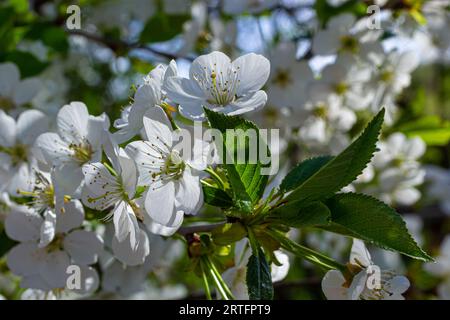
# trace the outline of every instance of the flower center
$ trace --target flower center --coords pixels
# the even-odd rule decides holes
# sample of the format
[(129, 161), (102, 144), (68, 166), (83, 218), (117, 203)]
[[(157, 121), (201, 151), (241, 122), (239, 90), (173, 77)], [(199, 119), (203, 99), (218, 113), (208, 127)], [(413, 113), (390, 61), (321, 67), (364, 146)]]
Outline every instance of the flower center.
[(12, 109), (15, 106), (13, 101), (7, 97), (4, 97), (0, 96), (0, 109), (7, 111)]
[(83, 164), (89, 162), (92, 158), (93, 152), (92, 147), (88, 141), (78, 144), (73, 144), (75, 143), (70, 144), (69, 147), (74, 153), (74, 158), (78, 161)]
[(318, 117), (319, 118), (325, 118), (327, 115), (327, 109), (326, 105), (322, 104), (318, 104), (320, 105), (317, 105), (313, 112), (314, 116)]
[(177, 150), (172, 150), (166, 160), (163, 172), (166, 176), (176, 180), (180, 178), (182, 176), (186, 166), (179, 153)]
[(53, 240), (44, 248), (49, 252), (55, 251), (63, 249), (64, 234), (55, 234), (55, 236)]
[[(239, 71), (240, 67), (235, 68), (237, 69), (228, 68), (226, 72), (220, 71), (214, 69), (208, 74), (207, 68), (203, 66), (204, 74), (193, 74), (194, 78), (202, 89), (208, 96), (207, 101), (210, 105), (225, 106), (232, 102), (236, 99), (236, 93), (240, 84), (240, 79), (238, 79)], [(214, 64), (214, 68), (216, 68), (216, 64)]]
[(387, 71), (383, 71), (380, 75), (380, 80), (383, 82), (388, 83), (392, 81), (394, 75), (393, 72), (386, 70)]
[(278, 85), (282, 88), (286, 88), (292, 81), (289, 70), (285, 69), (278, 69), (274, 78), (272, 81), (274, 84)]
[(0, 152), (2, 152), (8, 154), (11, 158), (11, 159), (13, 166), (17, 166), (16, 165), (27, 161), (27, 148), (25, 145), (21, 144), (17, 144), (9, 148), (0, 146)]
[(340, 37), (341, 48), (342, 50), (347, 51), (353, 53), (357, 53), (358, 49), (358, 41), (354, 37), (347, 35)]
[(336, 84), (334, 89), (335, 89), (336, 94), (341, 95), (345, 94), (347, 91), (349, 87), (345, 82), (341, 82), (337, 84)]

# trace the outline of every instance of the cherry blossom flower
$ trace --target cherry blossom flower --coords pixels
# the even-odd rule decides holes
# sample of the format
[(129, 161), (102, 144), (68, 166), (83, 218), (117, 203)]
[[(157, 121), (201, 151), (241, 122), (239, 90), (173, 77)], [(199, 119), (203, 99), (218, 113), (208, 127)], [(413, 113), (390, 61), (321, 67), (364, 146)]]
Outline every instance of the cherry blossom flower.
[(237, 115), (252, 111), (263, 107), (267, 100), (267, 95), (261, 89), (269, 77), (270, 65), (269, 61), (261, 55), (253, 54), (247, 54), (238, 58), (232, 62), (225, 54), (216, 51), (209, 54), (200, 56), (194, 60), (190, 68), (189, 79), (181, 77), (169, 77), (163, 87), (167, 92), (169, 98), (180, 105), (179, 110), (182, 115), (193, 120), (205, 120), (204, 108), (231, 115)]

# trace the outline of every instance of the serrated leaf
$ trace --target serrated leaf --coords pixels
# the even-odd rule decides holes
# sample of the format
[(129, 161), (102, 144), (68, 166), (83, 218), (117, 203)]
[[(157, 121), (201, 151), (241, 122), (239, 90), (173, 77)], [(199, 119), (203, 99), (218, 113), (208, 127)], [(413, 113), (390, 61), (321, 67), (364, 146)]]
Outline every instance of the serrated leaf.
[[(244, 212), (251, 212), (253, 204), (257, 203), (261, 198), (268, 180), (268, 175), (261, 175), (261, 169), (264, 167), (259, 160), (254, 164), (248, 163), (250, 146), (247, 138), (243, 139), (233, 139), (233, 141), (227, 141), (226, 131), (229, 129), (239, 130), (240, 128), (245, 134), (249, 130), (255, 130), (257, 141), (256, 151), (259, 157), (259, 148), (262, 141), (259, 135), (259, 131), (256, 125), (251, 122), (235, 116), (228, 116), (205, 109), (206, 114), (211, 127), (217, 129), (222, 133), (223, 139), (223, 145), (216, 147), (224, 149), (224, 158), (227, 153), (234, 159), (233, 163), (227, 163), (227, 158), (223, 159), (224, 166), (227, 171), (227, 176), (233, 191), (233, 203)], [(241, 164), (236, 162), (238, 154), (245, 154), (245, 163)]]
[(220, 189), (214, 187), (204, 186), (203, 185), (204, 202), (210, 205), (222, 208), (228, 208), (232, 206), (233, 202), (229, 195), (224, 191)]
[(385, 112), (383, 108), (379, 113), (368, 125), (359, 138), (354, 141), (351, 145), (340, 154), (328, 162), (285, 198), (286, 202), (297, 201), (299, 204), (328, 198), (355, 180), (367, 166), (376, 150), (376, 143), (382, 127)]
[(248, 291), (249, 296), (250, 300), (269, 300), (273, 299), (273, 288), (270, 268), (267, 262), (264, 254), (259, 247), (257, 257), (254, 253), (249, 259), (247, 266), (247, 270), (246, 279)]
[(332, 156), (322, 156), (305, 160), (300, 163), (288, 173), (281, 183), (279, 188), (282, 193), (287, 192), (292, 190), (299, 186), (303, 183), (333, 158)]
[(291, 202), (275, 211), (270, 215), (278, 221), (288, 226), (297, 228), (328, 224), (331, 215), (330, 211), (327, 206), (317, 200), (316, 202), (309, 203), (302, 207), (296, 202)]
[(359, 238), (385, 249), (396, 251), (411, 257), (425, 261), (430, 261), (433, 259), (420, 248), (409, 233), (405, 223), (399, 214), (393, 209), (384, 203), (372, 197), (366, 195), (350, 193), (336, 195), (325, 202), (330, 210), (332, 224), (323, 227), (323, 229), (334, 232)]

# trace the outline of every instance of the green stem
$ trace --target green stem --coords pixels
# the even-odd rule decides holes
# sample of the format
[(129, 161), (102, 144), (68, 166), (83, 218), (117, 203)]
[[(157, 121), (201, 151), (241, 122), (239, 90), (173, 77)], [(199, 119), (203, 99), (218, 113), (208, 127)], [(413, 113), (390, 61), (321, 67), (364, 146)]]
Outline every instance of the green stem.
[(208, 262), (211, 268), (215, 274), (221, 285), (223, 289), (227, 295), (230, 299), (235, 299), (231, 291), (223, 279), (216, 267), (209, 258), (207, 258), (207, 262)]
[(108, 163), (104, 162), (103, 161), (103, 165), (109, 170), (112, 175), (117, 176), (118, 176), (116, 172)]
[(259, 256), (259, 247), (254, 233), (251, 227), (248, 227), (247, 229), (247, 233), (251, 248), (254, 256), (257, 257)]
[(212, 298), (208, 281), (205, 269), (204, 263), (201, 259), (200, 264), (200, 265), (202, 273), (202, 278), (204, 286), (206, 298), (209, 300), (212, 300)]
[(311, 249), (301, 245), (289, 239), (283, 234), (277, 231), (271, 230), (266, 230), (267, 234), (280, 242), (282, 248), (307, 260), (327, 270), (331, 270), (335, 269), (339, 270), (344, 273), (348, 272), (346, 266), (323, 254)]
[(216, 181), (219, 187), (223, 190), (225, 190), (225, 184), (219, 175), (210, 167), (208, 167), (205, 171), (210, 174), (212, 178)]

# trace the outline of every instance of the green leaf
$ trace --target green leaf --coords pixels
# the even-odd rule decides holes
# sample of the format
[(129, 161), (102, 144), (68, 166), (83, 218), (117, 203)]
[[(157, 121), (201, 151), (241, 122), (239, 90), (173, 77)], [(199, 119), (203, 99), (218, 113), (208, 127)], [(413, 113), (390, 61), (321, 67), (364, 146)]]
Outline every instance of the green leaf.
[(7, 236), (5, 231), (4, 230), (0, 230), (0, 258), (1, 258), (13, 247), (17, 244), (17, 242), (13, 240), (12, 240)]
[(282, 193), (287, 192), (292, 190), (298, 187), (314, 174), (334, 157), (330, 156), (322, 156), (320, 157), (308, 159), (300, 163), (288, 173), (281, 183), (279, 188)]
[[(206, 114), (211, 127), (217, 129), (222, 133), (223, 141), (223, 145), (217, 147), (224, 150), (223, 155), (226, 159), (222, 159), (227, 172), (227, 176), (233, 191), (233, 200), (235, 205), (245, 213), (249, 213), (252, 209), (253, 204), (257, 203), (261, 198), (268, 180), (268, 175), (262, 175), (261, 170), (265, 167), (260, 162), (258, 158), (255, 164), (248, 163), (250, 150), (253, 148), (259, 157), (259, 149), (262, 142), (257, 126), (251, 122), (238, 117), (228, 116), (205, 109)], [(238, 136), (237, 139), (226, 134), (227, 129), (242, 130), (244, 135), (251, 132), (250, 130), (254, 130), (257, 141), (256, 145), (250, 146), (248, 137)], [(239, 165), (237, 155), (240, 154), (245, 155), (245, 163)], [(226, 154), (230, 155), (234, 163), (228, 163)], [(267, 148), (265, 143), (263, 147)]]
[(450, 141), (450, 122), (444, 121), (439, 117), (430, 115), (431, 116), (425, 116), (415, 120), (402, 124), (397, 130), (402, 132), (410, 138), (418, 136), (429, 146), (442, 146), (447, 145)]
[(393, 209), (384, 203), (372, 197), (366, 195), (349, 193), (339, 194), (327, 200), (326, 204), (330, 210), (332, 224), (323, 227), (323, 229), (334, 232), (362, 239), (380, 247), (386, 249), (399, 252), (408, 256), (425, 261), (432, 261), (432, 258), (419, 247), (409, 233), (405, 223), (399, 214)]
[(161, 42), (166, 41), (171, 39), (177, 35), (182, 32), (183, 24), (190, 19), (190, 15), (167, 15), (163, 13), (158, 13), (148, 20), (140, 36), (140, 42), (147, 43)]
[(327, 206), (321, 202), (317, 201), (308, 204), (302, 207), (299, 207), (297, 202), (288, 203), (288, 204), (273, 212), (270, 216), (288, 226), (297, 228), (304, 227), (308, 227), (318, 225), (323, 225), (328, 224), (331, 215), (330, 211)]
[(270, 268), (261, 249), (259, 247), (257, 255), (253, 254), (250, 258), (247, 265), (247, 270), (246, 279), (248, 290), (250, 300), (269, 300), (273, 299), (273, 288)]
[(66, 52), (68, 48), (68, 44), (67, 35), (63, 28), (53, 26), (47, 23), (37, 23), (30, 26), (29, 30), (25, 34), (25, 38), (36, 40), (41, 40), (44, 44), (53, 49), (60, 52)]
[(228, 208), (232, 206), (233, 202), (229, 195), (224, 191), (220, 189), (203, 185), (204, 202), (210, 205), (222, 208)]
[(383, 108), (379, 113), (369, 124), (361, 136), (357, 139), (346, 149), (340, 154), (325, 164), (284, 199), (288, 202), (295, 201), (300, 205), (304, 203), (325, 199), (332, 196), (336, 192), (340, 191), (344, 187), (348, 185), (358, 177), (365, 168), (372, 158), (376, 148), (376, 144), (383, 122), (385, 112)]
[(18, 66), (22, 78), (31, 77), (37, 75), (43, 71), (49, 64), (39, 61), (33, 54), (16, 50), (8, 53), (4, 56), (2, 60), (14, 62)]
[(335, 16), (348, 12), (348, 13), (352, 13), (359, 16), (365, 15), (366, 11), (367, 5), (366, 5), (360, 1), (356, 0), (350, 0), (339, 6), (331, 6), (327, 0), (316, 0), (314, 6), (318, 19), (323, 27), (328, 21)]

